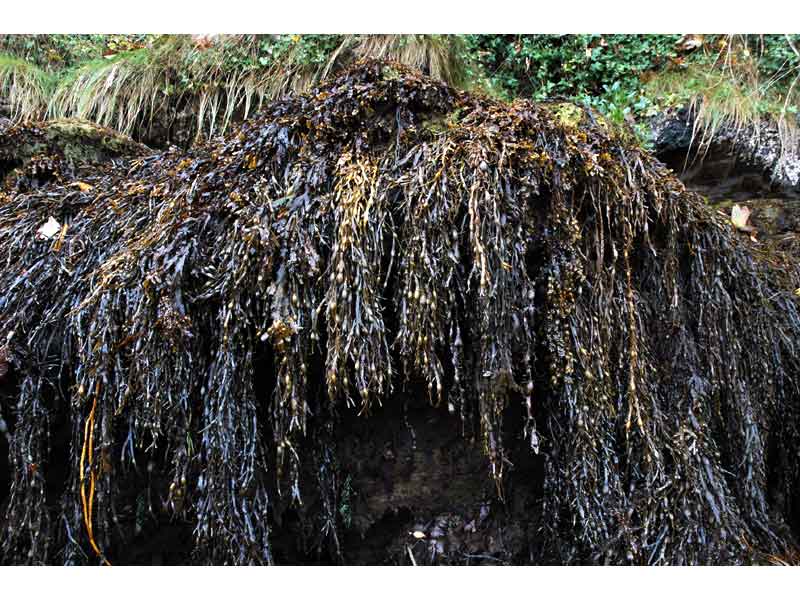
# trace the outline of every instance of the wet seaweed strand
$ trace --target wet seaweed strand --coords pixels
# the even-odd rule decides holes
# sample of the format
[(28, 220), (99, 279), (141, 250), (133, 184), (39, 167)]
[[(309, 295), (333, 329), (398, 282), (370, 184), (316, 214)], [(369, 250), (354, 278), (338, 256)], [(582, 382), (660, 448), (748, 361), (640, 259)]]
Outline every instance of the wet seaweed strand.
[[(142, 456), (156, 457), (170, 471), (158, 494), (170, 512), (195, 524), (194, 560), (201, 563), (272, 564), (270, 525), (277, 502), (301, 503), (307, 486), (322, 487), (321, 537), (338, 548), (334, 449), (314, 446), (313, 439), (331, 439), (340, 411), (357, 410), (367, 418), (405, 381), (424, 380), (431, 403), (460, 416), (464, 436), (478, 440), (501, 498), (513, 462), (503, 438), (521, 433), (545, 459), (541, 560), (568, 563), (735, 563), (747, 561), (753, 546), (778, 552), (787, 541), (785, 522), (798, 484), (797, 347), (800, 317), (791, 291), (733, 230), (646, 153), (629, 145), (587, 112), (575, 123), (564, 122), (555, 106), (519, 101), (509, 105), (457, 92), (397, 65), (367, 61), (307, 95), (294, 95), (275, 103), (231, 135), (185, 154), (174, 151), (96, 168), (77, 189), (65, 175), (37, 189), (11, 191), (0, 204), (0, 336), (18, 376), (10, 458), (12, 481), (0, 551), (6, 563), (113, 562), (114, 545), (130, 537), (136, 520), (121, 514), (122, 483), (139, 471)], [(48, 448), (51, 416), (65, 408), (72, 423), (71, 472), (58, 507), (47, 505), (44, 473), (54, 459)], [(35, 232), (51, 216), (66, 227), (57, 240), (41, 240)], [(503, 422), (510, 402), (523, 402), (524, 422)], [(320, 463), (318, 478), (302, 479), (304, 456)], [(781, 464), (769, 487), (768, 464)], [(275, 373), (258, 372), (266, 356)]]

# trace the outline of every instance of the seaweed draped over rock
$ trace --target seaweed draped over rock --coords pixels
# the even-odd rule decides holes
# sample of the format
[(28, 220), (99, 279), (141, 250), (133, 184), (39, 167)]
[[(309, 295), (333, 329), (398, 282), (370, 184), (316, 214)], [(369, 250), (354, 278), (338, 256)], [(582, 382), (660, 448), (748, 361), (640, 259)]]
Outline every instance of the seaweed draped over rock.
[[(792, 540), (788, 525), (797, 510), (798, 341), (800, 332), (794, 274), (780, 274), (752, 256), (747, 241), (647, 153), (627, 144), (586, 111), (564, 120), (562, 106), (519, 101), (506, 104), (462, 93), (396, 65), (367, 61), (309, 94), (279, 100), (228, 137), (185, 154), (174, 150), (81, 171), (80, 182), (59, 176), (36, 190), (8, 191), (0, 200), (0, 338), (10, 369), (5, 415), (9, 423), (11, 479), (2, 539), (3, 563), (65, 563), (109, 561), (160, 497), (166, 509), (194, 523), (193, 562), (274, 563), (270, 534), (280, 503), (300, 504), (311, 489), (318, 495), (318, 538), (339, 552), (339, 485), (333, 437), (343, 414), (354, 411), (368, 419), (404, 385), (416, 381), (433, 405), (458, 417), (463, 436), (478, 443), (501, 500), (517, 460), (508, 441), (525, 437), (527, 450), (544, 458), (539, 541), (525, 560), (566, 563), (736, 563), (751, 560), (754, 551), (779, 552)], [(71, 424), (69, 463), (58, 477), (50, 427), (59, 414)], [(147, 491), (134, 516), (119, 499), (132, 485)], [(60, 227), (48, 235), (36, 232), (52, 217)]]

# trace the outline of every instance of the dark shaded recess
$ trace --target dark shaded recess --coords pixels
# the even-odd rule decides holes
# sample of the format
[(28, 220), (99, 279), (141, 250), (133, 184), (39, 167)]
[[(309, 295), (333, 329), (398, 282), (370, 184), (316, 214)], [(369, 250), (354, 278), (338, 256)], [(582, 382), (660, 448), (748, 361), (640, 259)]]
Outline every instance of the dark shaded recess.
[[(198, 132), (197, 123), (198, 100), (190, 94), (184, 94), (175, 102), (164, 102), (158, 110), (132, 133), (132, 137), (152, 148), (163, 150), (173, 145), (185, 150), (196, 144), (202, 143), (207, 137), (207, 132)], [(241, 123), (244, 119), (244, 103), (239, 103), (230, 116), (230, 122), (234, 124)], [(219, 93), (221, 105), (225, 105), (225, 92), (220, 89)], [(251, 108), (250, 115), (254, 114)], [(219, 134), (218, 130), (215, 135)]]
[(0, 183), (4, 181), (8, 175), (10, 173), (15, 169), (19, 168), (22, 164), (21, 160), (14, 158), (0, 158)]
[[(778, 197), (795, 200), (800, 199), (800, 187), (778, 177), (773, 173), (777, 159), (781, 152), (781, 143), (775, 124), (763, 123), (757, 133), (751, 125), (741, 130), (722, 124), (710, 140), (703, 140), (703, 131), (693, 132), (694, 114), (687, 107), (658, 116), (655, 122), (657, 131), (654, 141), (654, 154), (675, 172), (689, 189), (708, 197), (711, 201), (724, 200), (742, 201), (753, 198)], [(755, 145), (749, 141), (750, 136), (756, 139)]]
[[(505, 502), (498, 501), (494, 484), (486, 477), (487, 460), (477, 445), (463, 438), (460, 421), (444, 408), (430, 406), (425, 385), (415, 384), (389, 398), (366, 420), (351, 409), (343, 411), (335, 437), (336, 452), (339, 460), (339, 484), (347, 483), (347, 493), (340, 487), (337, 510), (340, 529), (340, 554), (331, 543), (321, 542), (311, 534), (315, 514), (321, 510), (320, 499), (313, 489), (304, 499), (304, 506), (285, 508), (271, 530), (271, 540), (275, 558), (279, 564), (405, 564), (409, 562), (403, 545), (416, 543), (410, 532), (420, 529), (430, 536), (431, 524), (444, 516), (467, 522), (479, 519), (482, 509), (486, 515), (474, 535), (457, 528), (447, 536), (448, 550), (437, 562), (461, 564), (469, 546), (477, 553), (493, 554), (505, 562), (527, 562), (536, 543), (535, 529), (540, 517), (535, 511), (542, 492), (543, 459), (532, 454), (525, 441), (510, 433), (518, 428), (523, 416), (521, 398), (512, 399), (506, 412), (510, 457), (514, 465), (507, 474)], [(314, 477), (310, 469), (304, 472), (304, 477)]]
[[(315, 477), (313, 461), (306, 464), (301, 480), (308, 482), (303, 506), (281, 501), (273, 488), (275, 503), (271, 532), (271, 543), (277, 564), (406, 564), (408, 559), (399, 540), (409, 539), (409, 532), (443, 514), (469, 517), (490, 506), (488, 517), (468, 544), (484, 552), (489, 546), (488, 538), (499, 529), (514, 530), (502, 544), (492, 546), (495, 554), (508, 562), (526, 562), (536, 541), (535, 528), (539, 516), (534, 512), (541, 494), (543, 473), (541, 457), (534, 456), (515, 432), (523, 418), (522, 398), (511, 398), (504, 418), (508, 424), (507, 442), (513, 467), (506, 476), (506, 503), (498, 501), (493, 484), (486, 476), (487, 460), (477, 445), (462, 436), (462, 424), (443, 407), (431, 407), (424, 384), (418, 382), (393, 395), (366, 420), (355, 410), (342, 408), (334, 442), (339, 459), (338, 474), (340, 481), (349, 480), (350, 497), (337, 499), (341, 531), (340, 552), (314, 535), (316, 513), (320, 510), (318, 494), (311, 484)], [(169, 487), (169, 467), (162, 444), (150, 454), (137, 450), (135, 465), (114, 474), (119, 490), (115, 500), (120, 527), (111, 527), (111, 543), (105, 552), (115, 565), (179, 565), (192, 563), (193, 527), (190, 520), (179, 519), (167, 509), (162, 492)], [(48, 490), (63, 490), (68, 474), (70, 431), (62, 409), (54, 413), (52, 457), (57, 461), (48, 467)], [(264, 352), (253, 365), (258, 396), (268, 399), (275, 384), (271, 353)], [(443, 558), (463, 562), (468, 542), (454, 538), (466, 547), (455, 549)], [(137, 503), (149, 504), (144, 514), (137, 515)], [(59, 497), (48, 497), (48, 505), (56, 509)], [(90, 546), (82, 545), (87, 556), (91, 556)], [(133, 537), (122, 533), (135, 531)]]
[[(137, 452), (137, 467), (119, 475), (119, 491), (115, 501), (118, 507), (118, 526), (112, 527), (111, 542), (106, 553), (113, 564), (126, 565), (190, 565), (194, 525), (192, 521), (169, 510), (164, 495), (170, 484), (169, 463), (163, 460), (163, 450), (159, 448), (150, 456), (143, 452)], [(87, 546), (83, 549), (89, 558), (93, 554), (91, 548)]]
[[(534, 455), (518, 430), (524, 421), (524, 400), (517, 394), (512, 394), (503, 417), (505, 442), (513, 465), (505, 477), (505, 500), (498, 500), (496, 487), (488, 477), (489, 463), (476, 438), (479, 422), (463, 423), (458, 416), (449, 414), (446, 405), (454, 377), (448, 349), (441, 349), (447, 384), (442, 405), (432, 405), (426, 383), (417, 379), (404, 384), (399, 376), (395, 384), (395, 393), (365, 417), (355, 408), (341, 404), (335, 408), (317, 407), (319, 417), (333, 410), (336, 427), (332, 436), (317, 429), (310, 435), (320, 443), (330, 445), (336, 458), (337, 495), (335, 499), (339, 544), (319, 536), (317, 516), (324, 511), (319, 491), (311, 483), (320, 464), (313, 460), (303, 461), (303, 506), (277, 500), (270, 540), (277, 564), (310, 565), (395, 565), (411, 564), (405, 546), (413, 547), (420, 563), (431, 562), (426, 545), (433, 543), (429, 537), (419, 543), (409, 533), (422, 529), (428, 537), (438, 518), (457, 524), (441, 538), (447, 550), (432, 561), (438, 564), (475, 564), (525, 563), (538, 554), (536, 529), (539, 524), (543, 476), (543, 455)], [(391, 338), (396, 334), (397, 318), (394, 303), (396, 279), (391, 278), (383, 297), (383, 317)], [(271, 390), (275, 382), (271, 365), (268, 371), (257, 367), (256, 390)], [(532, 243), (526, 263), (532, 278), (539, 272), (543, 256)], [(310, 370), (312, 381), (323, 381), (323, 358), (317, 355)], [(384, 273), (389, 267), (390, 240), (385, 239)], [(540, 362), (534, 372), (545, 373), (545, 366)], [(402, 226), (402, 215), (397, 213), (395, 225)], [(545, 375), (536, 384), (545, 390)], [(470, 346), (468, 332), (464, 332), (466, 347)], [(540, 415), (539, 430), (546, 425)], [(324, 397), (324, 390), (318, 389), (318, 397)], [(395, 203), (403, 201), (398, 193)]]
[(662, 151), (657, 153), (658, 158), (677, 173), (688, 189), (703, 194), (713, 201), (721, 199), (740, 201), (753, 198), (777, 196), (800, 200), (800, 189), (775, 182), (770, 173), (746, 160), (741, 159), (729, 143), (712, 143), (703, 156), (686, 148)]

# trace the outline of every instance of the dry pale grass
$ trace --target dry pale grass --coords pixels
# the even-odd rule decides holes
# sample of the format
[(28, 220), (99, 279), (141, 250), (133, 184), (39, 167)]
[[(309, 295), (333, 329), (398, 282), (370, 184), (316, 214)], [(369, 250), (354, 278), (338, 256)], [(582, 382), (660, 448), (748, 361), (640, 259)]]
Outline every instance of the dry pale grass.
[(35, 65), (22, 59), (6, 55), (0, 55), (0, 98), (4, 98), (11, 117), (15, 120), (36, 119), (42, 117), (46, 111), (47, 101), (50, 85), (50, 80), (47, 74)]
[(48, 105), (48, 116), (52, 118), (73, 117), (91, 120), (103, 126), (111, 127), (127, 135), (138, 130), (159, 110), (163, 93), (168, 83), (167, 68), (154, 61), (150, 60), (145, 49), (131, 52), (109, 61), (94, 61), (83, 66), (57, 87)]
[[(787, 63), (769, 78), (764, 78), (758, 69), (759, 47), (757, 40), (749, 39), (757, 36), (728, 35), (721, 39), (716, 51), (709, 54), (707, 64), (695, 64), (682, 70), (662, 73), (649, 83), (650, 95), (664, 99), (677, 99), (683, 102), (694, 116), (692, 145), (697, 144), (699, 157), (703, 157), (719, 132), (724, 129), (736, 136), (746, 133), (758, 139), (763, 123), (772, 121), (778, 124), (783, 154), (797, 151), (798, 141), (797, 121), (788, 109), (798, 103), (797, 81), (800, 76), (800, 60), (795, 64)], [(792, 40), (787, 37), (787, 41), (796, 53)]]
[(325, 71), (326, 76), (340, 64), (343, 55), (351, 54), (357, 58), (371, 57), (396, 61), (414, 68), (454, 86), (464, 85), (466, 77), (462, 46), (458, 37), (453, 35), (392, 35), (348, 35), (331, 57)]
[[(13, 112), (21, 118), (82, 118), (133, 136), (148, 131), (158, 119), (168, 122), (172, 117), (168, 112), (188, 103), (195, 115), (195, 130), (198, 138), (224, 133), (235, 119), (246, 118), (265, 103), (290, 92), (304, 92), (341, 69), (366, 56), (390, 59), (419, 69), (452, 85), (463, 84), (465, 77), (457, 36), (423, 35), (348, 35), (326, 60), (312, 64), (304, 58), (301, 44), (291, 46), (270, 65), (260, 66), (258, 60), (262, 35), (215, 36), (211, 39), (182, 35), (165, 35), (157, 39), (151, 46), (84, 63), (57, 82), (50, 82), (46, 73), (30, 63), (12, 57), (0, 58), (0, 90), (9, 100)], [(229, 49), (250, 60), (232, 67), (224, 60)]]

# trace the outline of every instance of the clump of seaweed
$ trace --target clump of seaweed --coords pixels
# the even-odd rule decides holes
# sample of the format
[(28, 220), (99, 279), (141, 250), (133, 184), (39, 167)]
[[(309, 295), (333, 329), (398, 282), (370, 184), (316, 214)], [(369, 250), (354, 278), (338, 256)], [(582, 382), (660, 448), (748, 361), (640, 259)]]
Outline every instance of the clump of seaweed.
[[(320, 496), (320, 537), (339, 551), (336, 508), (340, 503), (333, 434), (342, 411), (375, 412), (405, 381), (423, 381), (431, 403), (459, 416), (464, 436), (480, 444), (500, 499), (514, 470), (508, 437), (522, 435), (545, 464), (537, 561), (568, 563), (737, 563), (749, 561), (754, 546), (768, 553), (785, 552), (797, 489), (799, 311), (792, 289), (777, 283), (769, 264), (755, 258), (742, 236), (647, 153), (619, 139), (585, 111), (577, 123), (564, 123), (549, 105), (522, 101), (505, 104), (454, 90), (396, 64), (366, 61), (310, 93), (280, 100), (227, 136), (184, 154), (176, 150), (101, 166), (82, 174), (82, 187), (61, 180), (6, 195), (0, 202), (0, 339), (16, 380), (9, 411), (11, 481), (0, 554), (7, 563), (108, 562), (148, 515), (163, 509), (194, 527), (194, 563), (270, 564), (275, 559), (270, 536), (281, 504), (300, 505), (310, 489)], [(69, 460), (63, 485), (53, 488), (52, 424), (60, 418), (70, 424)], [(122, 500), (131, 487), (140, 492), (135, 516)], [(62, 227), (52, 236), (37, 233), (51, 217)], [(522, 421), (505, 420), (513, 403), (521, 404)]]

